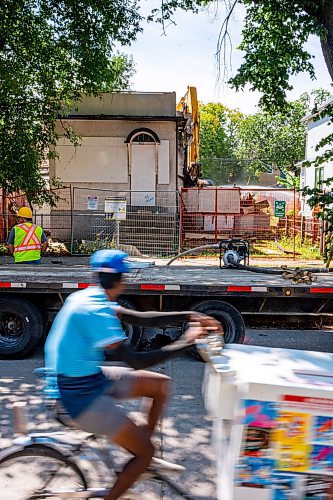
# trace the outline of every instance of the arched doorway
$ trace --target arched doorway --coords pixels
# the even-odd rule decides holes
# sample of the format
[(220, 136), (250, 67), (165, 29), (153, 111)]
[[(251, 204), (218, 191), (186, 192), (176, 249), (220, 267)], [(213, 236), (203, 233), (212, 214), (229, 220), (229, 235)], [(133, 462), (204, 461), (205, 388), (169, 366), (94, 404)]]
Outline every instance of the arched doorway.
[(130, 178), (131, 200), (132, 206), (155, 206), (156, 200), (156, 196), (157, 158), (157, 145), (160, 141), (156, 133), (149, 129), (144, 128), (133, 131), (125, 141), (129, 143), (130, 153)]

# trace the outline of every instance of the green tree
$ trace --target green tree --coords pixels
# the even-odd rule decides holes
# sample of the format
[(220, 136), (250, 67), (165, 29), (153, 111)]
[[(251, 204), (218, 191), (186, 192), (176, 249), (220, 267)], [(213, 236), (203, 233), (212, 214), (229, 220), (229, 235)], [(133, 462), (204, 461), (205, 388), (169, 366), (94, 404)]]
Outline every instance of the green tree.
[(267, 108), (282, 108), (286, 103), (286, 91), (291, 89), (290, 77), (304, 71), (310, 72), (311, 78), (315, 79), (312, 57), (305, 45), (310, 35), (315, 35), (320, 38), (322, 50), (329, 73), (333, 81), (333, 0), (298, 0), (294, 2), (287, 0), (221, 0), (217, 2), (213, 0), (163, 0), (161, 9), (155, 10), (153, 14), (161, 22), (171, 18), (176, 8), (198, 12), (199, 9), (212, 5), (222, 5), (226, 10), (218, 43), (218, 54), (225, 54), (225, 44), (230, 38), (228, 30), (230, 20), (234, 11), (238, 4), (242, 5), (245, 10), (245, 20), (242, 32), (242, 40), (239, 49), (243, 51), (244, 60), (236, 74), (231, 80), (231, 84), (237, 89), (244, 88), (248, 83), (252, 89), (262, 92), (261, 105)]
[(280, 112), (270, 113), (262, 110), (253, 115), (246, 116), (240, 123), (238, 129), (238, 146), (236, 154), (239, 158), (247, 159), (249, 163), (249, 168), (256, 177), (262, 172), (272, 167), (276, 167), (283, 171), (289, 172), (294, 174), (298, 173), (296, 164), (304, 159), (305, 153), (306, 131), (305, 124), (300, 121), (306, 114), (308, 108), (309, 96), (305, 93), (300, 99), (289, 104), (287, 112)]
[[(140, 30), (140, 17), (136, 0), (14, 0), (3, 0), (0, 4), (0, 186), (9, 192), (22, 190), (31, 194), (31, 201), (40, 202), (51, 197), (40, 174), (40, 163), (55, 154), (48, 149), (57, 143), (56, 121), (59, 115), (65, 114), (74, 100), (80, 100), (83, 93), (94, 95), (106, 90), (119, 90), (128, 88), (133, 71), (133, 60), (118, 53), (114, 49), (115, 43), (129, 44)], [(64, 130), (70, 139), (74, 137), (70, 130)]]
[(313, 99), (313, 104), (312, 108), (314, 108), (323, 105), (325, 101), (332, 97), (332, 96), (331, 92), (327, 91), (326, 89), (320, 88), (319, 89), (315, 89), (311, 91), (311, 95)]
[(261, 105), (270, 109), (283, 107), (286, 101), (286, 91), (291, 90), (290, 77), (304, 71), (308, 72), (313, 80), (315, 76), (312, 60), (312, 56), (304, 46), (310, 35), (316, 35), (320, 37), (323, 52), (329, 73), (333, 80), (333, 4), (332, 0), (311, 1), (307, 0), (292, 2), (288, 0), (245, 0), (241, 2), (246, 8), (245, 24), (242, 33), (242, 41), (239, 47), (244, 53), (244, 60), (231, 82), (236, 89), (244, 88), (245, 84), (250, 84), (252, 89), (262, 92)]
[(203, 167), (203, 175), (211, 179), (217, 184), (223, 184), (232, 181), (238, 181), (243, 180), (244, 176), (242, 162), (238, 161), (235, 155), (237, 140), (237, 131), (239, 122), (243, 119), (241, 111), (229, 109), (221, 103), (209, 103), (200, 105), (200, 161)]
[(326, 225), (325, 232), (324, 259), (328, 267), (329, 267), (333, 254), (332, 236), (333, 234), (333, 192), (330, 188), (333, 182), (333, 177), (322, 181), (321, 186), (315, 187), (313, 188), (305, 187), (302, 191), (303, 196), (307, 196), (307, 202), (312, 209), (318, 208), (319, 209), (316, 213), (316, 218), (325, 221)]

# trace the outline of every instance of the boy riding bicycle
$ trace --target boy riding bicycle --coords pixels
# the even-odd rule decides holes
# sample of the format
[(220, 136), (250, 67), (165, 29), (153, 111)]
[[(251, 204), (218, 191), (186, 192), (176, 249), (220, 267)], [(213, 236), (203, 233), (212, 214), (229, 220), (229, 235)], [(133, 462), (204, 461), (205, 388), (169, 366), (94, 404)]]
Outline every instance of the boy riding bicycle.
[[(100, 250), (91, 257), (91, 270), (97, 274), (99, 285), (88, 288), (70, 295), (56, 317), (45, 345), (45, 358), (46, 368), (56, 373), (61, 402), (65, 409), (78, 427), (90, 433), (105, 435), (109, 440), (130, 452), (134, 456), (123, 468), (105, 499), (112, 500), (119, 499), (146, 469), (152, 461), (176, 469), (181, 467), (153, 458), (154, 450), (151, 438), (168, 398), (170, 390), (170, 378), (164, 375), (143, 370), (171, 357), (182, 353), (192, 346), (196, 339), (206, 335), (206, 328), (215, 329), (223, 334), (220, 323), (212, 318), (192, 311), (163, 313), (157, 312), (138, 312), (120, 307), (116, 302), (125, 286), (122, 280), (123, 273), (130, 272), (130, 265), (127, 261), (127, 253), (115, 250)], [(142, 327), (164, 326), (192, 320), (200, 325), (196, 328), (190, 328), (176, 341), (160, 349), (147, 352), (136, 352), (127, 340), (120, 322)], [(151, 401), (147, 410), (147, 423), (143, 426), (136, 425), (117, 404), (118, 400), (146, 397)], [(112, 360), (125, 362), (132, 369), (117, 367), (101, 367), (106, 349)]]

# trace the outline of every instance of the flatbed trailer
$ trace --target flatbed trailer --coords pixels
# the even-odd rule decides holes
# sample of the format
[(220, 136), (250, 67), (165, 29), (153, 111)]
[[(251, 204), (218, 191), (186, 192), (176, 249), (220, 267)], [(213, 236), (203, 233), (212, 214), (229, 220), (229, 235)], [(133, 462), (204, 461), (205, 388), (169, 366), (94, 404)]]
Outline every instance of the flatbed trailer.
[[(227, 342), (243, 342), (245, 331), (244, 316), (249, 315), (296, 317), (301, 316), (333, 316), (333, 274), (318, 274), (317, 282), (310, 284), (294, 284), (276, 274), (263, 274), (242, 270), (220, 268), (216, 266), (174, 265), (171, 266), (154, 266), (135, 270), (126, 277), (127, 288), (120, 300), (124, 306), (140, 310), (157, 310), (164, 311), (193, 309), (216, 317), (223, 324)], [(24, 357), (34, 350), (46, 333), (51, 322), (69, 294), (94, 284), (95, 279), (87, 264), (68, 264), (52, 260), (48, 263), (40, 266), (4, 264), (0, 266), (0, 357)], [(129, 327), (128, 333), (134, 345), (138, 344), (142, 332), (139, 328)]]

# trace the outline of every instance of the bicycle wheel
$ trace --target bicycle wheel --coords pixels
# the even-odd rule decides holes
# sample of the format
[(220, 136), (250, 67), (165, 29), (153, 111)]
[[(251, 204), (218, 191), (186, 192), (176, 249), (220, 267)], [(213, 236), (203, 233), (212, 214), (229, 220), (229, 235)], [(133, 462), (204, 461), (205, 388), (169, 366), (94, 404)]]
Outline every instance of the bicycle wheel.
[[(87, 489), (87, 483), (83, 473), (70, 456), (52, 446), (45, 444), (31, 444), (26, 446), (14, 446), (0, 453), (0, 472), (1, 500), (34, 500), (46, 498), (72, 498), (70, 492)], [(60, 493), (66, 490), (68, 491), (67, 497)]]

